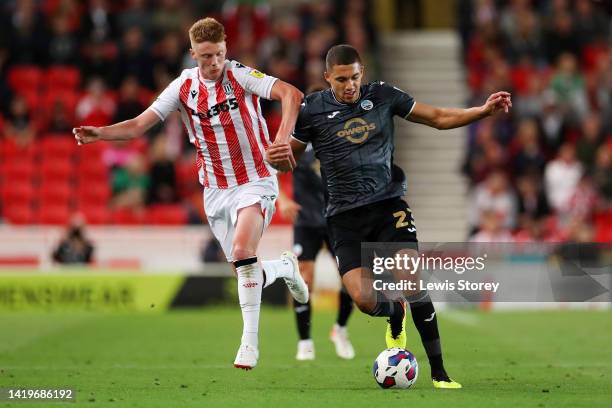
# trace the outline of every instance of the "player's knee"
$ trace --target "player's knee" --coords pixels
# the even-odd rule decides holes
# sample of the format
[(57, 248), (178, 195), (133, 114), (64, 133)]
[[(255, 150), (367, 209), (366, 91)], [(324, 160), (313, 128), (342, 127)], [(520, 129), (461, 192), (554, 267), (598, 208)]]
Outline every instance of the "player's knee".
[(232, 258), (235, 260), (240, 260), (250, 258), (256, 256), (256, 252), (255, 248), (251, 248), (247, 246), (240, 244), (235, 244), (232, 249)]

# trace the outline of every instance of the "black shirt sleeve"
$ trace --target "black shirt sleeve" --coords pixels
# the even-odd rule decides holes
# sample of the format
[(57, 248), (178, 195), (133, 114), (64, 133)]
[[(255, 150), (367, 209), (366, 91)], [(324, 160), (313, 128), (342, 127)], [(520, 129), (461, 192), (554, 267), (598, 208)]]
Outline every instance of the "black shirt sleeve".
[(394, 115), (397, 115), (405, 119), (411, 112), (414, 106), (415, 102), (413, 97), (409, 94), (394, 86), (385, 83), (381, 83), (383, 90), (383, 94), (386, 100), (390, 100), (391, 109)]
[(294, 132), (292, 136), (299, 141), (305, 144), (307, 144), (312, 141), (312, 121), (309, 113), (308, 112), (308, 107), (306, 99), (305, 99), (300, 107), (300, 111), (297, 119)]

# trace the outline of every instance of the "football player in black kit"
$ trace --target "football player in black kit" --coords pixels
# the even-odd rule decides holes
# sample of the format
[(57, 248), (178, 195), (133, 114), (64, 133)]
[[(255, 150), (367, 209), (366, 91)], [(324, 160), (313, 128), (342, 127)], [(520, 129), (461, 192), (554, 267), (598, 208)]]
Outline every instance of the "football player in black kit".
[[(308, 146), (301, 156), (293, 173), (293, 200), (281, 190), (277, 200), (279, 212), (285, 218), (293, 223), (294, 243), (293, 251), (298, 258), (300, 272), (309, 288), (309, 293), (313, 294), (313, 282), (316, 257), (325, 244), (328, 250), (332, 251), (324, 215), (325, 211), (324, 188), (320, 173), (319, 161), (315, 157), (312, 147)], [(330, 339), (335, 345), (336, 354), (342, 359), (352, 359), (355, 355), (354, 349), (349, 339), (346, 325), (353, 308), (353, 302), (343, 286), (339, 294), (337, 319), (330, 333)], [(313, 360), (315, 356), (314, 344), (310, 336), (311, 313), (311, 300), (305, 304), (294, 302), (294, 308), (299, 338), (296, 356), (296, 360)], [(309, 89), (309, 93), (323, 89), (322, 87)]]
[(439, 129), (457, 128), (497, 113), (509, 110), (512, 105), (510, 93), (501, 91), (492, 94), (482, 106), (465, 109), (436, 107), (417, 102), (408, 93), (381, 81), (361, 85), (364, 69), (358, 52), (349, 45), (336, 45), (327, 52), (325, 78), (331, 89), (313, 93), (304, 99), (291, 143), (269, 147), (265, 158), (274, 165), (281, 165), (302, 153), (308, 143), (312, 144), (315, 154), (320, 161), (322, 177), (326, 187), (326, 214), (328, 229), (344, 286), (360, 310), (370, 315), (388, 317), (387, 336), (387, 347), (405, 347), (406, 340), (405, 327), (406, 303), (410, 307), (412, 318), (420, 336), (430, 364), (433, 384), (435, 388), (458, 389), (462, 386), (450, 378), (443, 365), (442, 352), (435, 310), (428, 293), (424, 291), (404, 292), (404, 298), (390, 300), (371, 286), (370, 272), (361, 260), (361, 242), (396, 242), (407, 243), (408, 248), (397, 253), (418, 256), (416, 230), (408, 204), (402, 199), (406, 189), (406, 181), (402, 170), (393, 164), (394, 138), (394, 116)]

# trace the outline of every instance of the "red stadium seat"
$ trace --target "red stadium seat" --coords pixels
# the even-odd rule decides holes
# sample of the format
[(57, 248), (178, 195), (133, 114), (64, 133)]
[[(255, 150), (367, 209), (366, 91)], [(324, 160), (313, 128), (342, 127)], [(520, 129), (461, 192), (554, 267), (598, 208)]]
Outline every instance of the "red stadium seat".
[(63, 104), (70, 119), (74, 119), (76, 107), (79, 99), (79, 94), (75, 91), (70, 90), (66, 90), (48, 89), (42, 98), (41, 102), (47, 110), (51, 110), (56, 102), (62, 103)]
[(86, 162), (95, 161), (101, 163), (103, 151), (105, 150), (105, 145), (102, 143), (94, 143), (78, 146), (77, 151), (79, 160), (82, 162)]
[(14, 184), (28, 182), (28, 183), (32, 181), (34, 177), (36, 168), (30, 160), (19, 161), (15, 158), (11, 158), (0, 166), (0, 171), (4, 185), (9, 183)]
[(19, 182), (15, 182), (7, 183), (5, 182), (2, 187), (1, 192), (1, 198), (3, 206), (7, 207), (17, 205), (23, 205), (30, 206), (35, 196), (35, 191), (31, 183)]
[(184, 225), (187, 221), (187, 213), (181, 205), (156, 205), (147, 209), (145, 220), (147, 224), (166, 225)]
[(4, 208), (2, 212), (2, 217), (9, 223), (19, 225), (27, 225), (36, 224), (38, 221), (35, 213), (30, 205), (12, 205)]
[(87, 224), (96, 225), (101, 225), (108, 224), (111, 220), (111, 215), (109, 209), (104, 205), (84, 205), (79, 207), (79, 211), (84, 217)]
[(17, 65), (10, 69), (8, 76), (8, 81), (9, 85), (15, 92), (19, 92), (25, 90), (38, 92), (43, 78), (42, 70), (36, 66), (28, 65)]
[(77, 89), (81, 80), (79, 71), (76, 67), (59, 65), (55, 65), (50, 67), (47, 71), (46, 81), (48, 85), (48, 90), (67, 90), (72, 91)]
[(53, 183), (60, 181), (64, 182), (70, 180), (73, 176), (75, 172), (75, 166), (73, 165), (72, 161), (65, 158), (45, 158), (40, 167), (42, 183), (44, 184)]
[(111, 221), (113, 224), (130, 225), (139, 225), (143, 224), (144, 220), (144, 214), (134, 211), (130, 209), (122, 208), (113, 211), (111, 215)]
[(24, 162), (25, 161), (31, 161), (34, 159), (36, 151), (34, 145), (30, 144), (26, 146), (20, 146), (16, 144), (12, 138), (5, 138), (0, 140), (0, 156), (3, 160), (0, 164), (7, 162), (14, 161)]
[(52, 183), (47, 184), (43, 184), (39, 191), (40, 205), (42, 206), (53, 205), (70, 206), (72, 200), (74, 196), (73, 190), (70, 184), (66, 183)]
[(99, 163), (94, 163), (91, 165), (84, 165), (82, 163), (77, 166), (76, 171), (79, 188), (83, 188), (83, 186), (97, 185), (100, 184), (109, 184), (109, 174), (106, 168), (103, 164)]
[(107, 182), (88, 182), (90, 183), (79, 184), (78, 198), (79, 204), (86, 207), (94, 205), (102, 205), (106, 206), (112, 195), (110, 187)]
[(66, 134), (48, 134), (44, 136), (40, 145), (43, 157), (48, 158), (73, 160), (77, 149), (77, 144), (72, 134), (68, 133)]
[(50, 225), (63, 225), (67, 224), (70, 218), (71, 213), (67, 205), (44, 205), (39, 208), (39, 215), (41, 224)]

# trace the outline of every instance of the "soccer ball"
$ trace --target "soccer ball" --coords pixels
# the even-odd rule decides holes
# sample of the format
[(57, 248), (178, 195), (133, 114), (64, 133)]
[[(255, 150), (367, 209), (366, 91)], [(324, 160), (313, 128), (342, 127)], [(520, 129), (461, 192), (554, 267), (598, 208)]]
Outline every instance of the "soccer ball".
[(373, 374), (375, 379), (379, 386), (385, 389), (392, 388), (406, 389), (411, 387), (416, 382), (418, 375), (418, 364), (414, 355), (409, 351), (399, 348), (390, 348), (382, 351), (376, 359), (373, 368)]

